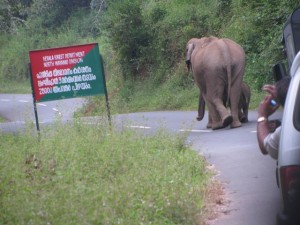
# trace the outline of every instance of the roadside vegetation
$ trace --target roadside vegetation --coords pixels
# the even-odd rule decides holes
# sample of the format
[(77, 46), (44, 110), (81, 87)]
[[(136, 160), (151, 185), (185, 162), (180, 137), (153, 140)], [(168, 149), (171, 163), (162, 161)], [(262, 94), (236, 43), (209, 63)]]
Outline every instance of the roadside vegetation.
[(207, 170), (205, 161), (195, 152), (185, 146), (185, 135), (175, 137), (162, 130), (152, 136), (148, 136), (125, 129), (121, 132), (111, 129), (104, 129), (108, 125), (103, 123), (93, 126), (75, 123), (67, 125), (56, 124), (55, 128), (42, 132), (40, 138), (30, 133), (23, 135), (0, 135), (0, 212), (0, 224), (145, 224), (204, 224), (208, 212), (207, 185), (214, 185), (211, 181), (211, 171)]
[[(260, 89), (264, 83), (274, 82), (272, 75), (272, 65), (284, 59), (280, 40), (283, 25), (290, 13), (300, 5), (300, 0), (249, 1), (245, 0), (164, 0), (160, 1), (152, 0), (86, 0), (0, 0), (1, 5), (0, 12), (0, 93), (31, 93), (28, 67), (30, 50), (98, 42), (104, 62), (110, 105), (113, 114), (142, 111), (167, 110), (197, 110), (198, 90), (185, 65), (185, 44), (191, 37), (213, 36), (230, 38), (236, 41), (244, 48), (247, 58), (247, 64), (244, 80), (250, 85), (252, 92), (251, 109), (256, 108), (263, 94)], [(103, 128), (103, 123), (96, 126), (86, 126), (80, 122), (64, 126), (58, 122), (54, 128), (48, 131), (43, 131), (39, 139), (29, 131), (24, 134), (10, 135), (0, 134), (0, 224), (7, 224), (186, 224), (204, 224), (209, 214), (208, 204), (211, 200), (208, 193), (212, 186), (212, 173), (206, 169), (205, 161), (185, 144), (185, 136), (172, 135), (163, 130), (152, 136), (145, 136), (125, 129), (121, 132)], [(75, 115), (79, 116), (92, 116), (106, 113), (104, 97), (89, 97), (88, 105)]]
[[(185, 66), (185, 44), (192, 37), (212, 36), (225, 37), (235, 40), (244, 48), (247, 56), (247, 62), (245, 80), (251, 87), (253, 95), (250, 108), (255, 108), (258, 104), (256, 95), (260, 96), (260, 88), (264, 83), (273, 82), (272, 71), (272, 65), (284, 59), (280, 42), (283, 25), (290, 13), (299, 6), (299, 0), (252, 1), (240, 0), (218, 0), (204, 1), (188, 0), (172, 1), (168, 0), (160, 1), (126, 0), (122, 1), (108, 0), (91, 0), (87, 1), (69, 0), (40, 0), (14, 1), (2, 0), (0, 23), (1, 28), (0, 43), (0, 91), (30, 93), (30, 85), (28, 67), (29, 58), (28, 51), (37, 49), (96, 42), (100, 44), (100, 51), (104, 58), (110, 102), (114, 113), (150, 110), (195, 110), (197, 106), (197, 100), (198, 90)], [(87, 113), (92, 114), (98, 114), (101, 109), (103, 98), (99, 97), (93, 97)]]

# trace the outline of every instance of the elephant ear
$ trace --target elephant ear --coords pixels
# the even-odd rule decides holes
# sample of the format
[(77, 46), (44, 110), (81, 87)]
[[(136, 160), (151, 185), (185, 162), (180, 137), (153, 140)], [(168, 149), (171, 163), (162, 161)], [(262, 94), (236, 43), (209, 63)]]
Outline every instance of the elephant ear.
[(189, 71), (190, 71), (191, 63), (191, 56), (194, 49), (195, 45), (194, 43), (189, 43), (187, 44), (186, 53), (186, 63), (188, 70)]

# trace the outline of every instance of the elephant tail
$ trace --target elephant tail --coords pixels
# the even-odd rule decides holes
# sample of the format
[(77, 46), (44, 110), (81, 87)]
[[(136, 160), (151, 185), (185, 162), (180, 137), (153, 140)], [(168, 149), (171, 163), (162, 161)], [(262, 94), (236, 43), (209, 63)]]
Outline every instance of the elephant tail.
[(223, 58), (226, 71), (227, 75), (227, 98), (225, 103), (225, 107), (228, 107), (230, 103), (230, 95), (231, 91), (232, 75), (231, 58), (230, 52), (228, 47), (226, 43), (221, 39), (220, 38), (221, 44), (221, 50)]
[(198, 115), (197, 120), (200, 121), (204, 118), (205, 112), (205, 102), (204, 98), (202, 94), (202, 92), (200, 92), (199, 98), (198, 111)]
[(232, 79), (231, 81), (232, 75), (232, 68), (230, 64), (231, 63), (227, 63), (226, 67), (228, 80), (227, 91), (228, 89), (226, 103), (226, 107), (228, 107), (230, 103), (229, 104), (230, 99), (231, 87)]

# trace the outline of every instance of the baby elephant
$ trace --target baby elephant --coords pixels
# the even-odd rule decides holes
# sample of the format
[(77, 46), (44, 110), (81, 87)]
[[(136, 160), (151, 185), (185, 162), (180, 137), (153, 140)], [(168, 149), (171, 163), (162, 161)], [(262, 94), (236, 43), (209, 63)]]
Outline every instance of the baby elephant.
[(251, 91), (249, 85), (247, 83), (243, 82), (242, 85), (242, 91), (241, 96), (239, 102), (239, 118), (242, 123), (248, 122), (248, 113), (250, 101), (251, 95)]
[[(239, 102), (239, 120), (243, 123), (249, 122), (248, 121), (248, 114), (249, 106), (251, 95), (251, 91), (249, 86), (247, 83), (243, 82), (242, 84), (242, 88), (241, 95)], [(224, 91), (223, 100), (224, 106), (226, 103), (227, 97), (226, 93), (228, 92)], [(230, 106), (230, 101), (229, 103), (229, 108)]]

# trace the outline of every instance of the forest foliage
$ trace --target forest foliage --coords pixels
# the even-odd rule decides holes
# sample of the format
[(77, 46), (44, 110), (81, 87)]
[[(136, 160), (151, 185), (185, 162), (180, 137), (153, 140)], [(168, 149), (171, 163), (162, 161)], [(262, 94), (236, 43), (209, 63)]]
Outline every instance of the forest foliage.
[(187, 81), (184, 60), (185, 44), (192, 37), (213, 36), (230, 38), (239, 43), (245, 50), (247, 57), (247, 63), (245, 79), (253, 89), (259, 90), (263, 83), (272, 81), (272, 65), (285, 58), (280, 41), (283, 26), (287, 18), (300, 4), (299, 0), (248, 1), (242, 0), (133, 0), (1, 0), (0, 15), (0, 62), (0, 83), (10, 82), (20, 82), (28, 80), (28, 50), (73, 45), (91, 42), (99, 42), (101, 53), (104, 57), (110, 88), (114, 93), (118, 93), (120, 97), (129, 102), (137, 86), (143, 89), (143, 83), (151, 89), (158, 87), (172, 80), (169, 89), (174, 89), (177, 94), (179, 87), (181, 90), (190, 89), (191, 79)]

